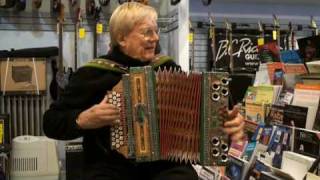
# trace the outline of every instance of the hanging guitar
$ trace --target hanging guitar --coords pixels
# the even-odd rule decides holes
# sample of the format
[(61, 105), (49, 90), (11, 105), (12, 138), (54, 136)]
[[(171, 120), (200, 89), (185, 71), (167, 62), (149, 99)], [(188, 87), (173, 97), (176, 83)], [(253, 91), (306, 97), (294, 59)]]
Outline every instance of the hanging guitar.
[(103, 25), (100, 21), (100, 14), (102, 9), (101, 8), (100, 4), (98, 0), (95, 0), (94, 15), (95, 23), (94, 30), (94, 34), (93, 39), (94, 37), (93, 48), (93, 58), (97, 58), (98, 46), (98, 38), (101, 33), (102, 33), (103, 29)]
[(275, 14), (273, 14), (273, 30), (272, 34), (273, 40), (275, 40), (276, 41), (279, 48), (280, 50), (281, 48), (280, 33), (280, 25), (279, 20)]
[(195, 39), (194, 41), (195, 31), (193, 27), (192, 28), (192, 23), (190, 19), (189, 21), (189, 45), (191, 45), (191, 55), (189, 61), (189, 70), (192, 71), (194, 70), (195, 53), (195, 41), (194, 43)]
[(234, 65), (233, 50), (233, 46), (232, 41), (233, 43), (232, 34), (232, 27), (228, 20), (226, 18), (225, 22), (226, 38), (226, 39), (228, 43), (228, 50), (227, 50), (229, 57), (229, 66), (228, 68), (230, 73), (232, 74), (234, 70)]
[(76, 16), (75, 16), (76, 18), (74, 40), (75, 41), (74, 48), (74, 70), (77, 70), (78, 66), (78, 41), (79, 27), (81, 26), (82, 18), (82, 13), (81, 8), (77, 8)]
[(214, 17), (209, 12), (209, 43), (211, 51), (208, 55), (209, 55), (208, 64), (208, 71), (215, 71), (216, 67), (216, 35), (215, 30)]
[(313, 16), (311, 16), (311, 23), (310, 27), (312, 30), (312, 36), (318, 36), (319, 35), (319, 31), (315, 20)]
[(59, 50), (58, 59), (59, 63), (55, 58), (51, 62), (52, 76), (52, 80), (49, 87), (50, 91), (51, 98), (54, 100), (57, 100), (60, 93), (62, 91), (61, 84), (59, 81), (61, 74), (64, 74), (63, 63), (63, 32), (64, 12), (64, 6), (61, 2), (61, 0), (53, 0), (52, 3), (52, 11), (55, 15), (56, 14), (58, 13), (57, 22), (57, 27)]
[(42, 0), (32, 0), (32, 5), (33, 9), (40, 9), (40, 8), (42, 4)]
[(56, 79), (58, 86), (57, 91), (58, 99), (61, 94), (66, 85), (67, 85), (69, 78), (68, 74), (65, 71), (65, 69), (63, 65), (63, 34), (64, 16), (64, 10), (65, 6), (59, 0), (59, 6), (58, 4), (59, 9), (59, 13), (58, 22), (57, 27), (58, 25), (58, 38), (59, 48), (58, 67), (58, 71), (56, 75)]

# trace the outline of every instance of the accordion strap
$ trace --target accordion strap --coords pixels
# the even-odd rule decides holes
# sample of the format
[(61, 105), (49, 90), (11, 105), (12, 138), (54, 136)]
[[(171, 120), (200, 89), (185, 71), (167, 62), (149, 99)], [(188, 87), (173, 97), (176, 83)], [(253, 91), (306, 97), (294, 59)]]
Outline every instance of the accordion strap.
[(156, 68), (164, 64), (169, 61), (173, 61), (173, 58), (169, 56), (163, 55), (157, 55), (155, 59), (152, 61), (150, 65), (155, 69)]
[[(88, 67), (94, 67), (96, 68), (108, 70), (120, 73), (128, 73), (128, 68), (111, 60), (107, 59), (100, 58), (96, 58), (96, 59), (91, 60), (86, 64), (83, 66)], [(150, 64), (153, 68), (154, 69), (166, 63), (166, 62), (174, 60), (169, 56), (161, 55), (157, 55), (156, 57)]]
[(83, 66), (88, 67), (94, 67), (96, 68), (108, 70), (120, 73), (127, 73), (129, 69), (124, 66), (113, 61), (107, 59), (97, 58), (92, 60), (91, 60), (86, 64)]

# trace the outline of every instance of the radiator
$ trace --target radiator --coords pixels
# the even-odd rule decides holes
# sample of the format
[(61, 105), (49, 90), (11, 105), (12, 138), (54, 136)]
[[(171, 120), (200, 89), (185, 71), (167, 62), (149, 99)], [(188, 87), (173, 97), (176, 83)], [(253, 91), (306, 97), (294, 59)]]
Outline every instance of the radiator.
[(7, 95), (3, 96), (0, 96), (0, 114), (10, 114), (10, 120), (11, 138), (22, 135), (31, 135), (38, 136), (43, 134), (42, 128), (43, 116), (44, 112), (48, 109), (48, 104), (47, 95)]

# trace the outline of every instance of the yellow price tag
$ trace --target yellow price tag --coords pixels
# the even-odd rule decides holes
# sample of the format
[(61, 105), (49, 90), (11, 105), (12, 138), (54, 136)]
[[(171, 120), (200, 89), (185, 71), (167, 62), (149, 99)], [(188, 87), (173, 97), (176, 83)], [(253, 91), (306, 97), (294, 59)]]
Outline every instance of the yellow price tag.
[(272, 33), (273, 40), (277, 40), (277, 31), (275, 30), (273, 30)]
[(98, 34), (102, 34), (103, 30), (103, 24), (101, 23), (97, 23), (96, 26), (96, 33)]
[(258, 38), (258, 42), (257, 40), (258, 46), (264, 45), (264, 38)]
[(193, 43), (194, 37), (194, 33), (189, 33), (189, 43)]
[(4, 124), (2, 123), (0, 123), (0, 144), (1, 144), (5, 143), (3, 142), (4, 136)]
[(79, 28), (79, 38), (82, 39), (84, 38), (86, 33), (85, 28)]

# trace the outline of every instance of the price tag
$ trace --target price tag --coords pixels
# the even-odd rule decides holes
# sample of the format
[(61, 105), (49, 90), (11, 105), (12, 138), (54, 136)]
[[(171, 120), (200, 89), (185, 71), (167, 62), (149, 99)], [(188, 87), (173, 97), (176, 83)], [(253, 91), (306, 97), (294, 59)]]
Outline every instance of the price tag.
[(273, 30), (272, 33), (273, 40), (277, 40), (278, 36), (277, 38), (277, 31), (275, 30)]
[(264, 45), (264, 38), (258, 38), (258, 46), (260, 46)]
[(82, 39), (85, 37), (86, 33), (85, 28), (79, 28), (79, 38)]
[(101, 23), (97, 23), (96, 26), (96, 33), (98, 34), (102, 34), (103, 30), (103, 24)]
[(193, 43), (194, 37), (194, 33), (189, 33), (189, 43)]

